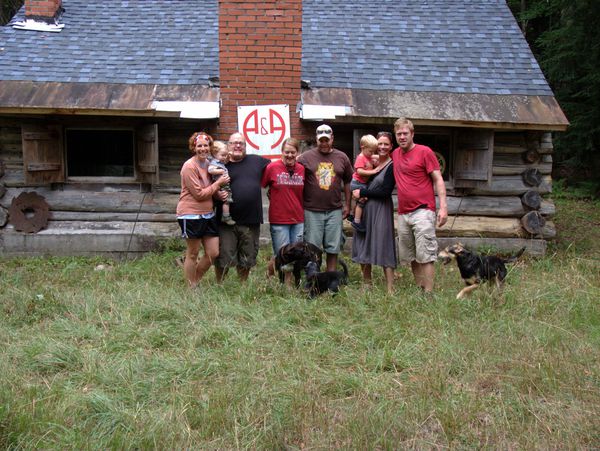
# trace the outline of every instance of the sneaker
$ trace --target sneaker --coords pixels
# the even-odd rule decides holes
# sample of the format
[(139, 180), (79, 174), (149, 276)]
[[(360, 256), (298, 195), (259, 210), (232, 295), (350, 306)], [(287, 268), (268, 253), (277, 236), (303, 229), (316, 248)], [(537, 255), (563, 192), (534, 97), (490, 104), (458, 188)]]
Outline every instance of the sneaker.
[(222, 218), (222, 222), (226, 224), (231, 226), (236, 224), (235, 219), (234, 221), (230, 215), (224, 215)]
[(363, 223), (357, 223), (354, 221), (352, 221), (351, 224), (353, 228), (357, 231), (361, 233), (365, 233), (366, 231), (366, 229)]

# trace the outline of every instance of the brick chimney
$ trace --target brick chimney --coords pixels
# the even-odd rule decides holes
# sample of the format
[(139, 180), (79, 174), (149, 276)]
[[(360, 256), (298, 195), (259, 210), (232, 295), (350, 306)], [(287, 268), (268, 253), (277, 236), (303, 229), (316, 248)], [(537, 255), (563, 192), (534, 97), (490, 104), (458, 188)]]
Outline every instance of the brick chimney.
[(25, 14), (28, 19), (40, 20), (48, 22), (53, 21), (61, 13), (62, 0), (25, 0)]
[(291, 134), (294, 138), (304, 139), (312, 135), (302, 124), (296, 111), (296, 107), (301, 98), (302, 16), (302, 0), (268, 0), (264, 1), (230, 0), (219, 0), (219, 24), (220, 92), (222, 104), (219, 129), (219, 139), (226, 139), (230, 133), (237, 131), (237, 106), (288, 104), (290, 112)]

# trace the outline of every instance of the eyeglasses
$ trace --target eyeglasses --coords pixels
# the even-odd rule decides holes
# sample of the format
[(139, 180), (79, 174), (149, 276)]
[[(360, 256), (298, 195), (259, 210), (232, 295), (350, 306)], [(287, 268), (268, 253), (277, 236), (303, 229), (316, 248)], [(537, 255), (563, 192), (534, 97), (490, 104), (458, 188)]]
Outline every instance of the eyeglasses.
[(228, 144), (232, 146), (244, 146), (246, 143), (242, 141), (229, 141)]

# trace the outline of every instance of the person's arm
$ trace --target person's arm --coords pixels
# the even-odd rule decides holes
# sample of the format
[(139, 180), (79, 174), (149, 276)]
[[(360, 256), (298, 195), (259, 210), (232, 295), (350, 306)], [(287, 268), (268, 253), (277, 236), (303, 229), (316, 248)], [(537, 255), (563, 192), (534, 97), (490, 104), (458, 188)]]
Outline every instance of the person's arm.
[(356, 191), (360, 191), (360, 197), (375, 198), (383, 198), (387, 197), (391, 195), (395, 186), (395, 180), (393, 172), (393, 165), (390, 163), (385, 169), (384, 178), (383, 182), (378, 186), (380, 187), (374, 189), (369, 186), (360, 190), (354, 190)]
[(202, 201), (212, 197), (214, 193), (218, 191), (223, 184), (227, 183), (229, 176), (221, 176), (214, 182), (206, 186), (202, 184), (198, 175), (192, 168), (184, 168), (182, 171), (182, 181), (196, 201)]
[(225, 169), (223, 168), (221, 168), (215, 165), (209, 165), (207, 169), (207, 172), (212, 175), (221, 175), (225, 173)]
[(271, 184), (270, 175), (271, 169), (268, 165), (263, 172), (261, 179), (261, 187), (263, 188), (267, 188), (267, 186)]
[(356, 170), (357, 174), (363, 177), (369, 177), (376, 174), (381, 171), (381, 168), (365, 169), (367, 168), (357, 168)]
[(351, 192), (350, 183), (344, 183), (344, 196), (345, 194), (342, 216), (344, 219), (348, 216), (350, 212), (352, 195)]
[(445, 185), (443, 178), (439, 170), (435, 170), (430, 173), (430, 175), (435, 186), (435, 190), (439, 200), (439, 208), (437, 212), (437, 227), (441, 227), (446, 223), (448, 215), (447, 204), (446, 192)]

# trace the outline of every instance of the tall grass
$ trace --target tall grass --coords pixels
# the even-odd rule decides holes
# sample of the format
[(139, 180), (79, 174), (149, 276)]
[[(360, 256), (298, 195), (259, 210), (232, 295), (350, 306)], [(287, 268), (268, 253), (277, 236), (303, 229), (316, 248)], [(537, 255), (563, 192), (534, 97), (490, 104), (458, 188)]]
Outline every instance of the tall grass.
[[(401, 267), (394, 297), (386, 295), (382, 275), (377, 273), (374, 287), (362, 287), (357, 266), (351, 265), (351, 284), (338, 295), (311, 300), (264, 277), (267, 251), (261, 252), (261, 262), (244, 286), (231, 276), (219, 286), (211, 272), (194, 293), (185, 288), (181, 272), (174, 264), (175, 250), (137, 260), (117, 263), (75, 258), (15, 259), (0, 260), (0, 447), (12, 449), (115, 448), (123, 449), (180, 448), (236, 449), (241, 448), (329, 449), (418, 448), (598, 448), (600, 444), (600, 286), (597, 231), (587, 231), (583, 247), (578, 240), (553, 244), (546, 257), (513, 266), (503, 294), (480, 289), (465, 301), (453, 299), (462, 285), (455, 266), (439, 267), (436, 294), (427, 298), (413, 287), (409, 270)], [(567, 236), (581, 223), (578, 214), (598, 223), (599, 209), (579, 200), (560, 199), (557, 222)], [(94, 271), (99, 262), (109, 265), (108, 270)]]

